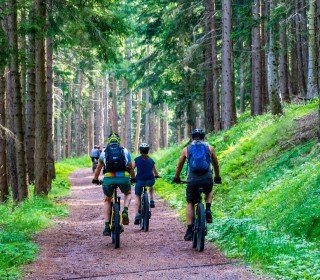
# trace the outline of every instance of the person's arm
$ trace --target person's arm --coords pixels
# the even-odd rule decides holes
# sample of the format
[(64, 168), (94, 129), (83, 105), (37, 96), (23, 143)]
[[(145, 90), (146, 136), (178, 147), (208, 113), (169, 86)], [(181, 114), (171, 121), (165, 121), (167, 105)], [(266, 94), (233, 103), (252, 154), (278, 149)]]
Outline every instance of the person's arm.
[(179, 179), (180, 177), (180, 176), (182, 169), (187, 157), (187, 148), (184, 148), (182, 151), (182, 152), (179, 158), (178, 165), (177, 165), (174, 177), (175, 179)]
[(219, 168), (218, 160), (215, 154), (214, 148), (211, 146), (210, 145), (211, 158), (214, 170), (215, 176), (216, 177), (220, 177)]
[(130, 162), (128, 165), (130, 175), (131, 179), (135, 179), (135, 175), (136, 177), (134, 170), (134, 163)]
[(154, 163), (153, 168), (152, 170), (155, 177), (159, 177), (159, 175), (157, 170)]

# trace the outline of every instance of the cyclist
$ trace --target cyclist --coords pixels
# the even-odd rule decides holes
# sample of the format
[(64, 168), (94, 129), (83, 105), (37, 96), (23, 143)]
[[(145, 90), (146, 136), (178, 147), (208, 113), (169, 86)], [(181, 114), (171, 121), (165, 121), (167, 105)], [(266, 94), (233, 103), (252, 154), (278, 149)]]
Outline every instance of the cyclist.
[[(212, 223), (211, 205), (213, 197), (213, 181), (217, 184), (221, 184), (221, 178), (219, 174), (219, 164), (213, 147), (204, 141), (205, 133), (202, 129), (194, 129), (191, 133), (192, 143), (184, 148), (180, 156), (173, 181), (177, 183), (181, 182), (180, 175), (184, 164), (187, 158), (188, 159), (187, 172), (187, 180), (186, 197), (187, 203), (186, 210), (187, 230), (184, 239), (187, 241), (192, 240), (193, 234), (194, 204), (198, 202), (199, 196), (198, 188), (202, 186), (205, 194), (206, 210), (206, 219), (207, 223)], [(211, 163), (213, 166), (215, 176), (213, 180)]]
[(135, 198), (136, 214), (134, 222), (136, 225), (140, 223), (141, 215), (139, 212), (140, 202), (141, 197), (143, 188), (145, 186), (149, 187), (150, 199), (150, 207), (153, 208), (155, 207), (154, 198), (154, 190), (153, 186), (155, 183), (155, 178), (158, 178), (159, 176), (155, 166), (155, 162), (149, 157), (148, 153), (150, 148), (147, 143), (143, 143), (139, 145), (139, 150), (141, 155), (135, 158), (134, 163), (134, 168), (137, 167), (137, 172), (135, 190), (136, 200)]
[(111, 236), (110, 222), (109, 219), (111, 211), (111, 202), (113, 194), (113, 185), (119, 185), (121, 190), (124, 194), (124, 209), (122, 213), (122, 222), (124, 226), (129, 224), (128, 208), (131, 200), (131, 191), (130, 176), (133, 183), (135, 180), (135, 174), (131, 160), (131, 156), (127, 149), (120, 146), (121, 139), (119, 135), (113, 132), (107, 137), (107, 148), (100, 154), (99, 162), (92, 181), (95, 184), (99, 184), (98, 178), (102, 168), (103, 168), (104, 177), (102, 183), (103, 191), (105, 196), (104, 203), (104, 209), (105, 227), (103, 233), (104, 236)]
[(96, 145), (93, 146), (95, 147), (91, 150), (90, 157), (93, 163), (96, 161), (94, 160), (98, 160), (100, 156), (101, 152), (100, 146)]

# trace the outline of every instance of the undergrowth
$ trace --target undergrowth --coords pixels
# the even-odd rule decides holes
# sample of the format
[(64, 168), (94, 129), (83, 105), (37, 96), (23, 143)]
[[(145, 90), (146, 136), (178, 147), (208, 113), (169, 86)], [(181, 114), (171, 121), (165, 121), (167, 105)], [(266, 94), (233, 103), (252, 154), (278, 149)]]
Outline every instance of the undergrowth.
[(0, 279), (18, 279), (21, 275), (21, 265), (31, 262), (35, 257), (38, 251), (38, 247), (32, 240), (36, 233), (51, 225), (55, 217), (65, 217), (68, 213), (66, 206), (56, 201), (56, 199), (69, 193), (70, 184), (68, 177), (73, 171), (81, 167), (91, 165), (86, 156), (82, 158), (63, 160), (55, 165), (56, 169), (56, 178), (52, 184), (52, 190), (47, 198), (33, 196), (33, 186), (29, 186), (30, 196), (27, 200), (15, 207), (11, 200), (5, 204), (0, 204)]
[[(207, 238), (215, 242), (230, 257), (241, 257), (254, 266), (264, 270), (279, 279), (320, 279), (320, 146), (315, 137), (308, 139), (298, 137), (301, 129), (301, 119), (306, 116), (315, 113), (317, 109), (317, 101), (306, 105), (290, 105), (285, 108), (285, 115), (281, 117), (275, 117), (269, 114), (252, 118), (248, 113), (241, 116), (237, 125), (229, 130), (213, 135), (209, 135), (208, 140), (215, 148), (219, 160), (223, 185), (215, 185), (215, 191), (212, 209), (215, 218), (213, 224), (209, 225)], [(155, 154), (156, 163), (164, 179), (158, 182), (156, 187), (157, 193), (166, 198), (173, 207), (177, 208), (183, 220), (185, 216), (185, 186), (171, 183), (180, 153), (184, 145), (182, 145)], [(313, 132), (318, 126), (312, 125), (308, 132)]]

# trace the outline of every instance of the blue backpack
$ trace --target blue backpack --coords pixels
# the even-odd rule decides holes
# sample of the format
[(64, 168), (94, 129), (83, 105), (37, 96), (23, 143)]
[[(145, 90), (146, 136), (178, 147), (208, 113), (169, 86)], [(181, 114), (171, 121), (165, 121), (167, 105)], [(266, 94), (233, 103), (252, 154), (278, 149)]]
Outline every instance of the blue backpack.
[(189, 145), (187, 150), (188, 160), (188, 167), (190, 172), (201, 175), (207, 173), (210, 169), (211, 158), (210, 157), (210, 151), (208, 146), (202, 143), (197, 143), (195, 144)]

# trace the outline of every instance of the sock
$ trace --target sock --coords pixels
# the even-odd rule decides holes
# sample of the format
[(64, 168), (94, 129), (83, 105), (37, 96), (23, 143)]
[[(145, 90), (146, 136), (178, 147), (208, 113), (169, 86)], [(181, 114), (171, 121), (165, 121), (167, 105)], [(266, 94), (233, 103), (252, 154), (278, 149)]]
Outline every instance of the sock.
[(128, 212), (128, 207), (124, 207), (124, 211)]
[(211, 208), (211, 203), (206, 203), (206, 210), (210, 210)]
[(193, 224), (189, 225), (187, 225), (188, 229), (188, 230), (192, 230), (193, 228)]
[(108, 222), (107, 220), (105, 223), (105, 226), (109, 226), (110, 224), (109, 220)]

